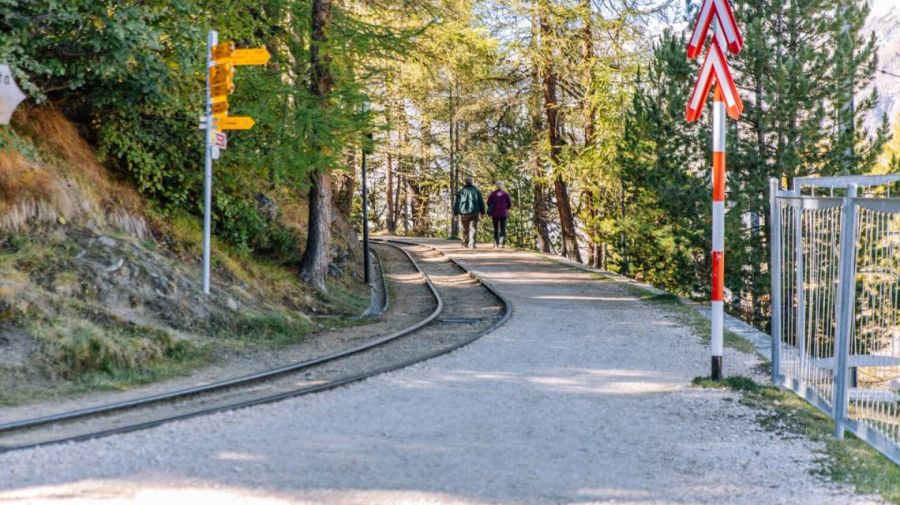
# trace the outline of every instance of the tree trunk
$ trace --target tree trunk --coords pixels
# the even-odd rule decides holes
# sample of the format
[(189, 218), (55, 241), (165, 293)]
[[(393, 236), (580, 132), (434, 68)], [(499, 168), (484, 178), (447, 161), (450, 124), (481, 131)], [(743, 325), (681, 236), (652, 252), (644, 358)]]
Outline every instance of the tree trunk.
[(331, 179), (330, 174), (324, 172), (312, 178), (312, 186), (309, 193), (309, 219), (307, 243), (301, 266), (301, 275), (306, 282), (323, 292), (327, 291), (325, 282), (328, 266), (328, 251), (330, 243), (331, 205)]
[(357, 159), (355, 150), (349, 153), (346, 158), (347, 170), (340, 173), (337, 181), (335, 181), (336, 188), (333, 197), (333, 208), (349, 219), (351, 213), (355, 187)]
[(419, 183), (411, 178), (406, 179), (412, 218), (412, 232), (416, 235), (423, 236), (427, 233), (429, 225), (428, 220), (428, 204), (429, 200), (427, 194), (422, 191)]
[[(533, 196), (532, 219), (536, 234), (536, 248), (542, 252), (548, 254), (552, 252), (549, 230), (547, 205), (546, 200), (546, 188), (544, 184), (543, 162), (540, 150), (540, 146), (536, 144), (534, 148), (534, 154), (532, 162), (532, 182)], [(540, 80), (540, 66), (537, 56), (533, 56), (532, 67), (532, 97), (529, 104), (533, 132), (540, 132), (543, 128), (540, 106), (541, 101), (539, 84)], [(536, 54), (537, 48), (536, 44), (539, 37), (537, 2), (532, 17), (532, 52)]]
[(582, 82), (584, 93), (582, 105), (583, 109), (584, 135), (585, 147), (589, 147), (592, 145), (595, 132), (596, 110), (592, 100), (593, 72), (592, 13), (590, 0), (582, 0), (583, 16), (582, 39), (582, 60), (583, 65)]
[[(590, 0), (582, 0), (583, 13), (582, 42), (582, 83), (584, 90), (582, 101), (582, 108), (584, 128), (584, 145), (586, 152), (593, 146), (595, 131), (596, 111), (592, 96), (593, 86), (593, 50), (592, 13)], [(597, 231), (596, 226), (597, 213), (596, 206), (596, 192), (592, 190), (584, 191), (582, 196), (587, 199), (587, 209), (591, 224), (588, 231), (590, 257), (588, 262), (592, 268), (600, 268), (601, 260), (601, 252), (605, 247), (596, 240)]]
[[(548, 213), (546, 199), (547, 190), (544, 183), (543, 162), (540, 152), (540, 148), (536, 145), (532, 163), (533, 209), (532, 218), (536, 234), (536, 245), (537, 249), (544, 253), (548, 254), (552, 252), (548, 220)], [(537, 107), (535, 106), (532, 111), (532, 127), (535, 132), (541, 131), (543, 126), (541, 116)]]
[[(325, 280), (328, 268), (328, 252), (330, 244), (331, 204), (331, 177), (326, 168), (319, 166), (311, 176), (311, 186), (309, 194), (309, 216), (307, 242), (301, 265), (301, 277), (317, 289), (323, 292), (327, 290)], [(331, 19), (331, 0), (313, 0), (311, 25), (312, 35), (310, 46), (310, 60), (312, 72), (311, 93), (319, 102), (319, 106), (325, 109), (329, 108), (333, 82), (330, 69), (331, 57), (329, 53), (323, 50), (327, 42)]]
[(574, 221), (574, 215), (571, 206), (570, 196), (568, 191), (568, 187), (561, 175), (557, 175), (554, 184), (558, 210), (560, 217), (561, 230), (563, 241), (563, 255), (580, 263), (582, 259), (577, 240), (577, 232)]
[(589, 257), (588, 261), (590, 266), (594, 268), (600, 268), (600, 256), (602, 248), (600, 243), (594, 239), (596, 232), (596, 222), (598, 214), (595, 203), (595, 198), (592, 191), (584, 191), (581, 196), (586, 202), (586, 210), (590, 224), (588, 228), (589, 243), (588, 244)]
[(389, 151), (386, 158), (386, 174), (385, 178), (386, 184), (386, 226), (388, 233), (392, 234), (396, 233), (395, 203), (394, 198), (394, 182), (393, 155)]
[[(551, 35), (551, 31), (547, 0), (540, 0), (539, 7), (541, 42), (541, 49), (543, 54), (542, 81), (547, 136), (550, 147), (549, 157), (553, 168), (558, 172), (560, 161), (560, 153), (564, 142), (561, 134), (559, 120), (559, 105), (557, 99), (557, 77), (556, 70), (552, 62), (548, 40)], [(554, 182), (554, 187), (560, 221), (562, 237), (562, 254), (567, 257), (581, 263), (581, 256), (577, 240), (577, 234), (567, 184), (563, 179), (561, 173), (557, 173)]]
[(432, 168), (433, 158), (431, 149), (434, 143), (432, 132), (432, 124), (430, 120), (423, 120), (420, 124), (420, 139), (421, 139), (418, 171), (410, 184), (413, 207), (414, 225), (413, 230), (414, 234), (421, 236), (427, 235), (430, 227), (429, 214), (430, 200), (427, 183), (423, 191), (422, 182), (429, 182)]
[(398, 157), (397, 162), (397, 181), (394, 187), (398, 189), (394, 193), (394, 210), (397, 214), (397, 217), (403, 225), (403, 229), (408, 232), (410, 228), (406, 222), (406, 210), (403, 205), (404, 200), (403, 195), (403, 175), (400, 171), (400, 160)]
[(539, 156), (534, 162), (533, 171), (533, 220), (537, 236), (537, 248), (544, 253), (552, 253), (551, 240), (549, 232), (547, 204), (546, 201), (546, 189), (544, 185), (541, 181), (544, 177)]
[(456, 117), (458, 105), (456, 101), (459, 98), (455, 96), (454, 91), (459, 89), (456, 82), (450, 89), (449, 106), (449, 133), (450, 171), (449, 190), (450, 196), (449, 200), (450, 220), (450, 238), (458, 238), (459, 234), (459, 222), (457, 218), (453, 213), (453, 207), (457, 193), (458, 171), (457, 161), (458, 157), (458, 125)]
[(413, 204), (414, 195), (412, 189), (409, 174), (404, 177), (405, 186), (404, 201), (404, 212), (405, 216), (404, 223), (404, 231), (406, 235), (410, 235), (412, 230), (415, 225), (414, 202)]
[[(619, 234), (620, 244), (621, 264), (622, 268), (621, 273), (627, 277), (630, 273), (629, 254), (627, 237), (624, 229), (622, 229)], [(626, 199), (624, 185), (619, 194), (620, 213), (619, 217), (622, 222), (624, 222), (626, 215)]]

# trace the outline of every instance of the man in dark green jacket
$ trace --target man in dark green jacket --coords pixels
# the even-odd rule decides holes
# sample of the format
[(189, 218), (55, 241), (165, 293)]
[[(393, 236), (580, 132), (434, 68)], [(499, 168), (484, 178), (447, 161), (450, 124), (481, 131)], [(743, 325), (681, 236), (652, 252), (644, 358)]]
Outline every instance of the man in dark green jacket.
[(473, 178), (470, 176), (466, 178), (465, 186), (457, 193), (454, 203), (453, 210), (455, 216), (460, 216), (463, 229), (463, 246), (475, 248), (478, 221), (480, 217), (485, 214), (486, 209), (482, 193), (473, 185)]

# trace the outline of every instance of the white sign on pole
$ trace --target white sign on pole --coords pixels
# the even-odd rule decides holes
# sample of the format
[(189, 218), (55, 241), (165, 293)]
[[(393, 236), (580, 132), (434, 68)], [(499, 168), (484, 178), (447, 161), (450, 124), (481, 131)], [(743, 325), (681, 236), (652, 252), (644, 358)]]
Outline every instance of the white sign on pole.
[(215, 133), (215, 141), (214, 146), (222, 150), (227, 149), (227, 135), (225, 132), (217, 131)]
[(10, 68), (7, 64), (0, 64), (0, 125), (8, 125), (12, 115), (16, 108), (27, 96), (19, 88), (15, 81)]

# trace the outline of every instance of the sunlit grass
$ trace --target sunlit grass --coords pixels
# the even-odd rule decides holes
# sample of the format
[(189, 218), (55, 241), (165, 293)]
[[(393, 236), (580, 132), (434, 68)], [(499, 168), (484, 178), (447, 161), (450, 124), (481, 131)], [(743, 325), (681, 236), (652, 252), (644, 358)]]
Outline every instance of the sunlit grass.
[(706, 377), (698, 377), (693, 380), (694, 386), (731, 389), (741, 393), (741, 403), (759, 410), (756, 419), (762, 427), (781, 435), (788, 436), (801, 435), (811, 440), (824, 444), (823, 456), (819, 461), (818, 474), (835, 482), (849, 484), (860, 494), (878, 494), (893, 504), (900, 504), (900, 466), (895, 464), (870, 446), (850, 433), (846, 433), (845, 440), (839, 441), (833, 437), (834, 424), (831, 418), (792, 392), (771, 386), (759, 384), (746, 377), (734, 376), (716, 382)]

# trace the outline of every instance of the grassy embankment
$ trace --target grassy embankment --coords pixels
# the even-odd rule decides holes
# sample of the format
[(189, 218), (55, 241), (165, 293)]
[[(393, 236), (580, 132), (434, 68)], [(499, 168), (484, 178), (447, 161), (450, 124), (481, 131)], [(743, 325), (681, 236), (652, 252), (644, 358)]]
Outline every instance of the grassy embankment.
[[(201, 232), (198, 218), (183, 211), (160, 209), (137, 194), (128, 183), (116, 179), (99, 161), (75, 128), (57, 112), (44, 108), (17, 115), (12, 128), (0, 129), (0, 384), (0, 404), (15, 404), (45, 397), (99, 389), (116, 389), (168, 378), (238, 353), (299, 343), (316, 331), (349, 324), (368, 304), (368, 289), (361, 283), (353, 261), (345, 265), (343, 275), (329, 277), (329, 294), (316, 293), (298, 279), (299, 250), (289, 258), (258, 257), (215, 238), (213, 292), (208, 298), (199, 293)], [(268, 196), (278, 204), (280, 224), (302, 242), (305, 225), (305, 203), (300, 193), (283, 190)], [(248, 191), (266, 191), (263, 186)]]
[(801, 435), (824, 446), (818, 469), (819, 475), (835, 482), (852, 485), (856, 492), (863, 494), (878, 494), (891, 503), (900, 504), (900, 468), (873, 448), (850, 433), (846, 433), (845, 440), (839, 441), (833, 437), (834, 424), (829, 417), (792, 392), (769, 385), (761, 385), (746, 377), (729, 377), (719, 383), (706, 377), (698, 377), (693, 380), (694, 386), (712, 388), (727, 388), (740, 393), (740, 402), (757, 410), (756, 419), (763, 427), (785, 437)]

